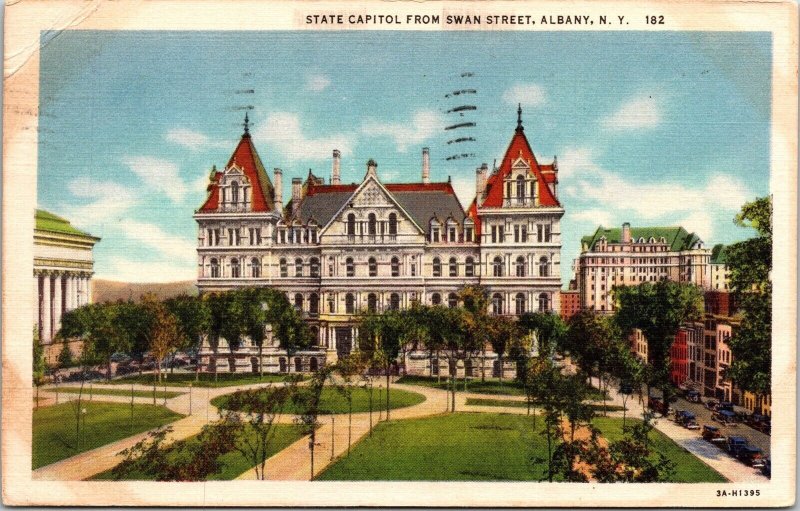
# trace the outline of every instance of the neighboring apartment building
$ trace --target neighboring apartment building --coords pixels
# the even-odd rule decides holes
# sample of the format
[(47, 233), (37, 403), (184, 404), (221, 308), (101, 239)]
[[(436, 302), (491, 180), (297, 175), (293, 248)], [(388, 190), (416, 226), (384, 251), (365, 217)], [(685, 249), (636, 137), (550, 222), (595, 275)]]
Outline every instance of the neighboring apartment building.
[[(375, 161), (369, 160), (361, 183), (341, 184), (341, 154), (334, 149), (330, 184), (310, 171), (304, 179), (292, 177), (292, 197), (284, 207), (282, 193), (283, 170), (276, 168), (271, 180), (251, 140), (246, 117), (244, 134), (225, 168), (211, 171), (207, 200), (193, 216), (198, 223), (198, 287), (201, 293), (245, 286), (269, 286), (283, 290), (308, 321), (316, 337), (319, 348), (290, 363), (306, 367), (350, 353), (354, 349), (358, 328), (353, 316), (362, 309), (377, 311), (410, 307), (415, 302), (456, 306), (458, 290), (467, 284), (481, 284), (489, 291), (491, 314), (517, 316), (529, 311), (559, 311), (561, 233), (559, 224), (564, 211), (557, 198), (557, 164), (540, 164), (530, 148), (518, 110), (517, 126), (501, 163), (490, 175), (486, 163), (476, 170), (476, 197), (465, 211), (449, 182), (430, 182), (430, 153), (423, 148), (420, 181), (408, 183), (383, 183)], [(234, 353), (217, 362), (217, 370), (248, 370), (254, 354), (245, 343), (247, 362)], [(278, 371), (289, 363), (273, 343), (264, 362), (268, 370)], [(427, 356), (411, 356), (407, 362), (412, 370), (430, 370)]]
[(576, 289), (571, 288), (566, 290), (562, 290), (560, 294), (560, 316), (563, 321), (568, 322), (572, 316), (581, 311), (580, 300), (580, 292)]
[(710, 283), (709, 266), (711, 251), (705, 248), (703, 242), (696, 234), (687, 232), (683, 227), (632, 227), (625, 222), (620, 229), (599, 227), (593, 235), (583, 236), (581, 251), (576, 266), (576, 276), (581, 308), (611, 313), (614, 309), (613, 287), (624, 285), (634, 285), (662, 280), (692, 283), (707, 289)]
[[(60, 328), (62, 316), (67, 312), (92, 302), (91, 278), (93, 274), (93, 247), (100, 239), (75, 228), (68, 220), (43, 210), (35, 210), (33, 292), (36, 299), (36, 305), (33, 312), (33, 322), (44, 348), (45, 361), (49, 364), (54, 364), (62, 347), (53, 343)], [(72, 342), (70, 348), (76, 355), (81, 350), (78, 342)]]

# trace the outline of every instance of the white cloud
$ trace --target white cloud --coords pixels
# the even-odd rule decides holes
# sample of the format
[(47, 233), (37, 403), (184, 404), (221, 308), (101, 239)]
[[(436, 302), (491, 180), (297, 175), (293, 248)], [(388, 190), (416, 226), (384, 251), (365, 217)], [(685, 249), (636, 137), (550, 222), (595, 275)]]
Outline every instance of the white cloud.
[(186, 280), (195, 280), (197, 276), (196, 264), (177, 265), (169, 262), (149, 262), (121, 257), (111, 257), (109, 261), (110, 270), (104, 271), (98, 271), (96, 278), (124, 282), (153, 283), (181, 281)]
[(525, 107), (537, 107), (544, 104), (546, 96), (544, 88), (536, 84), (529, 83), (527, 84), (516, 84), (504, 92), (503, 97), (504, 102), (515, 105), (520, 104)]
[(624, 104), (614, 113), (601, 121), (602, 126), (607, 129), (617, 131), (646, 129), (655, 127), (659, 125), (661, 121), (661, 108), (658, 101), (651, 96), (645, 95), (641, 95), (632, 98)]
[(172, 261), (185, 262), (188, 266), (196, 262), (196, 241), (164, 232), (158, 225), (131, 220), (125, 220), (116, 225), (126, 237), (136, 242), (168, 257)]
[(327, 88), (331, 83), (330, 79), (326, 75), (320, 74), (314, 74), (308, 76), (306, 82), (306, 88), (314, 92), (320, 92)]
[(383, 123), (373, 120), (368, 120), (363, 123), (361, 129), (362, 133), (368, 136), (387, 136), (393, 139), (397, 147), (398, 152), (405, 152), (410, 146), (420, 144), (443, 130), (445, 124), (441, 115), (433, 111), (424, 110), (415, 112), (410, 123)]
[(654, 223), (666, 223), (670, 225), (683, 225), (687, 230), (697, 232), (706, 242), (713, 236), (714, 214), (731, 217), (749, 197), (745, 193), (746, 188), (741, 181), (721, 173), (713, 173), (703, 182), (686, 183), (678, 180), (665, 180), (657, 182), (643, 182), (631, 180), (601, 167), (594, 161), (592, 152), (584, 147), (565, 151), (565, 157), (559, 159), (559, 172), (568, 174), (572, 183), (568, 193), (577, 203), (590, 205), (588, 209), (571, 213), (572, 217), (579, 220), (588, 220), (594, 215), (600, 215), (605, 207), (609, 214), (605, 217), (597, 216), (597, 222), (609, 227), (613, 221), (629, 221), (633, 224)]
[(254, 134), (256, 138), (267, 141), (278, 152), (287, 159), (291, 161), (303, 160), (316, 161), (329, 160), (332, 156), (332, 149), (339, 149), (343, 157), (352, 153), (352, 148), (355, 143), (355, 136), (348, 134), (342, 134), (325, 137), (311, 138), (304, 133), (298, 115), (287, 112), (275, 112), (270, 114), (264, 123)]
[(204, 148), (226, 148), (228, 143), (220, 141), (213, 141), (205, 134), (186, 128), (175, 128), (168, 131), (164, 138), (168, 141), (189, 149), (193, 151), (197, 151)]
[(186, 185), (178, 174), (179, 170), (177, 165), (169, 161), (151, 157), (142, 156), (124, 158), (123, 161), (147, 186), (149, 190), (156, 190), (162, 192), (174, 202), (181, 202), (187, 191)]
[(82, 204), (68, 207), (65, 216), (77, 225), (98, 225), (107, 220), (117, 219), (137, 204), (137, 196), (128, 188), (110, 181), (96, 181), (86, 177), (78, 177), (67, 185), (69, 192), (74, 196), (82, 200)]
[(598, 209), (586, 209), (577, 211), (571, 214), (573, 220), (585, 221), (590, 223), (593, 225), (601, 225), (605, 227), (613, 226), (611, 211)]

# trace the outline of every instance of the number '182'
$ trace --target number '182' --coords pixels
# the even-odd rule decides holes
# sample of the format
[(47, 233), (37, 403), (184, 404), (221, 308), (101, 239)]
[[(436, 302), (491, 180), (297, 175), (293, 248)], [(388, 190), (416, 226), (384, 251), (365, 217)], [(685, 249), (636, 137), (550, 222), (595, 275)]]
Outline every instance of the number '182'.
[(664, 21), (664, 16), (662, 15), (657, 16), (653, 15), (654, 16), (646, 16), (646, 23), (652, 25), (661, 25), (665, 24)]

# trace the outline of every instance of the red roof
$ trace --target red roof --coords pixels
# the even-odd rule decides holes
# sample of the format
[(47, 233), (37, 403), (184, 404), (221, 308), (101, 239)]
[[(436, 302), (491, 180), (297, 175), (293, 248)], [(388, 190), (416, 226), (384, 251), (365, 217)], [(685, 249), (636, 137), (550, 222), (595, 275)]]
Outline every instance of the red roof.
[[(557, 180), (553, 165), (539, 165), (522, 129), (517, 129), (502, 160), (499, 170), (487, 179), (487, 187), (486, 198), (480, 207), (501, 207), (503, 203), (503, 179), (512, 172), (512, 163), (520, 157), (530, 164), (536, 178), (541, 183), (553, 183)], [(544, 207), (551, 206), (559, 206), (559, 202), (547, 186), (539, 186), (539, 204)]]
[[(228, 162), (226, 169), (235, 163), (238, 167), (242, 168), (252, 187), (252, 212), (267, 212), (273, 209), (272, 185), (249, 135), (244, 134)], [(214, 182), (209, 185), (211, 191), (206, 201), (200, 209), (201, 212), (210, 212), (218, 210), (219, 200), (219, 190), (217, 184), (223, 173), (218, 172), (215, 176)]]
[[(389, 192), (414, 192), (437, 191), (451, 194), (455, 194), (454, 190), (449, 182), (443, 182), (439, 183), (383, 183), (383, 185)], [(319, 185), (310, 183), (305, 196), (309, 196), (321, 193), (354, 192), (359, 185), (355, 184), (325, 185)]]

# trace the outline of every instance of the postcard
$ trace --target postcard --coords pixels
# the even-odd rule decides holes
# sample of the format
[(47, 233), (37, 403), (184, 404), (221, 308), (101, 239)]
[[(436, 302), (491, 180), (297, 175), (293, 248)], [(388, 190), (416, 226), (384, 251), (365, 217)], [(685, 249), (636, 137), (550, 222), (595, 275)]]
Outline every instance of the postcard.
[(777, 507), (795, 503), (798, 8), (793, 2), (451, 2), (24, 0), (6, 6), (4, 75), (2, 481), (4, 504), (45, 506), (492, 507)]

